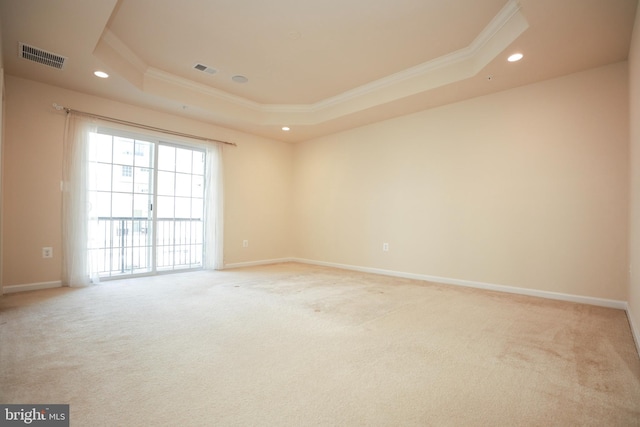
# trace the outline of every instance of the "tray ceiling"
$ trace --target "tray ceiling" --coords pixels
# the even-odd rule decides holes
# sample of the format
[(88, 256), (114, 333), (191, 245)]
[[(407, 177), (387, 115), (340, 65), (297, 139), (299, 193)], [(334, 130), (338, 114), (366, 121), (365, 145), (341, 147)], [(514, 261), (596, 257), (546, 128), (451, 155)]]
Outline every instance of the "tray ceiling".
[[(638, 0), (363, 0), (310, 2), (295, 0), (180, 0), (103, 0), (88, 2), (81, 0), (0, 0), (5, 73), (108, 98), (186, 116), (259, 135), (291, 142), (301, 141), (353, 127), (626, 59)], [(62, 71), (18, 58), (16, 51), (20, 42), (68, 58)], [(525, 55), (522, 61), (508, 64), (506, 57), (517, 51)], [(92, 73), (99, 68), (112, 76), (105, 80), (97, 80)], [(292, 130), (285, 133), (280, 128), (286, 125)]]

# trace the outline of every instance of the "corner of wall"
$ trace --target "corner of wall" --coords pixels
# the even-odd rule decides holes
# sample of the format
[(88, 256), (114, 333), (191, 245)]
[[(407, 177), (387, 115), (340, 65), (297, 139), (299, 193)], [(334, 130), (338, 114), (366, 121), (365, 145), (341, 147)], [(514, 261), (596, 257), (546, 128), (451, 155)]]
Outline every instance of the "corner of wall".
[(634, 320), (634, 316), (633, 312), (628, 305), (626, 311), (632, 336), (635, 343), (639, 359), (640, 357), (640, 325), (636, 324)]
[(629, 201), (630, 209), (629, 216), (630, 220), (629, 229), (629, 262), (628, 307), (627, 311), (632, 331), (640, 354), (640, 238), (640, 121), (636, 119), (640, 114), (640, 6), (636, 12), (636, 17), (628, 59), (629, 69), (629, 104), (630, 140), (629, 147), (630, 187)]
[[(3, 166), (4, 158), (3, 154), (4, 150), (4, 110), (5, 99), (4, 92), (5, 94), (4, 85), (4, 71), (1, 58), (2, 56), (1, 45), (0, 48), (0, 230), (2, 230), (3, 222)], [(0, 297), (3, 293), (3, 263), (2, 259), (3, 251), (3, 242), (2, 235), (0, 232)], [(1, 37), (0, 39), (0, 46), (1, 44)]]
[[(4, 82), (3, 54), (2, 49), (2, 23), (0, 17), (0, 230), (2, 230), (2, 217), (3, 205), (2, 201), (3, 197), (3, 182), (2, 178), (3, 174), (3, 167), (2, 167), (4, 159), (3, 155), (4, 139), (4, 99), (5, 97)], [(2, 256), (3, 252), (2, 245), (2, 235), (0, 232), (0, 297), (3, 293), (3, 279)]]

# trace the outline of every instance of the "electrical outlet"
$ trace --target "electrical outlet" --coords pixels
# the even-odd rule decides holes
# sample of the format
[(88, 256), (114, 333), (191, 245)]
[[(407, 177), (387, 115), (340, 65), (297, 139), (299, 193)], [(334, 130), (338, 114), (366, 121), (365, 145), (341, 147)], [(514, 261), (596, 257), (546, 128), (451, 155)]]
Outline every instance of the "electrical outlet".
[(42, 250), (42, 258), (53, 258), (53, 251), (52, 247), (43, 247)]
[(247, 240), (243, 240), (242, 245), (245, 249), (246, 248), (249, 246), (249, 241)]
[(385, 252), (388, 252), (389, 250), (389, 243), (383, 243), (383, 248), (381, 249)]

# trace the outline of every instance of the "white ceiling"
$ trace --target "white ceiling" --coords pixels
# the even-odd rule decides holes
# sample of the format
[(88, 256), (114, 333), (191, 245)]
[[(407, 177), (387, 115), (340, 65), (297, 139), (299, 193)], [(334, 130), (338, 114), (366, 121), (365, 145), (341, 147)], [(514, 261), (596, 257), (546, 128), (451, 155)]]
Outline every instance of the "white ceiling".
[[(269, 0), (0, 0), (0, 12), (5, 73), (99, 96), (187, 116), (279, 140), (295, 142), (440, 105), (627, 59), (637, 0)], [(69, 58), (62, 71), (19, 58), (17, 52), (19, 41)], [(508, 63), (505, 57), (518, 50), (526, 56), (519, 63)], [(197, 62), (218, 70), (210, 75), (192, 68)], [(110, 73), (111, 77), (102, 81), (91, 74), (99, 68)], [(234, 83), (233, 75), (247, 76), (248, 83)], [(291, 127), (291, 132), (281, 132), (283, 124)]]

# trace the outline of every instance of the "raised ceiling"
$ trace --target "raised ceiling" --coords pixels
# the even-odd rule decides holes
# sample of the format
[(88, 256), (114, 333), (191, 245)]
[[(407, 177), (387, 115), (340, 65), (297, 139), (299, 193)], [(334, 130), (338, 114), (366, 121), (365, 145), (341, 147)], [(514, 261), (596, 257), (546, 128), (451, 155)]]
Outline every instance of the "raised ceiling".
[[(328, 0), (312, 2), (305, 0), (151, 0), (0, 0), (4, 67), (6, 73), (78, 91), (185, 116), (279, 140), (295, 142), (416, 111), (627, 59), (637, 0)], [(19, 58), (16, 53), (19, 41), (69, 58), (62, 71)], [(526, 55), (521, 62), (507, 63), (506, 57), (517, 50)], [(112, 76), (105, 80), (97, 80), (92, 73), (99, 68)], [(210, 73), (195, 70), (196, 63), (210, 67)], [(246, 76), (247, 83), (233, 82), (233, 76)], [(284, 133), (280, 127), (289, 126), (292, 131)]]

